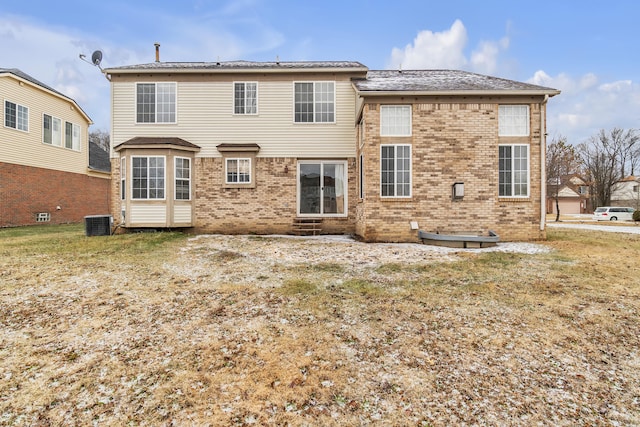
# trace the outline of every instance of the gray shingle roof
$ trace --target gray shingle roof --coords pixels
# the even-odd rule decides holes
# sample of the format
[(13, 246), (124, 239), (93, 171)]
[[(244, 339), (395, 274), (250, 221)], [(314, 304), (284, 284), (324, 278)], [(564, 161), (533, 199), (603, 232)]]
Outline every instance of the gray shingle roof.
[(109, 68), (103, 71), (110, 73), (145, 70), (143, 71), (175, 71), (179, 70), (184, 71), (225, 71), (278, 70), (299, 70), (322, 69), (360, 69), (365, 72), (368, 68), (361, 63), (354, 61), (307, 61), (285, 62), (265, 62), (243, 61), (224, 61), (220, 62), (157, 62)]
[(135, 137), (121, 143), (114, 147), (115, 150), (129, 146), (136, 146), (147, 145), (151, 146), (156, 145), (172, 145), (191, 149), (195, 149), (199, 150), (201, 148), (199, 146), (185, 140), (181, 138), (175, 137)]
[(428, 92), (501, 92), (505, 91), (516, 92), (525, 92), (546, 93), (554, 95), (560, 92), (554, 89), (506, 79), (457, 70), (408, 70), (404, 71), (394, 70), (369, 70), (366, 79), (354, 80), (354, 84), (360, 92)]

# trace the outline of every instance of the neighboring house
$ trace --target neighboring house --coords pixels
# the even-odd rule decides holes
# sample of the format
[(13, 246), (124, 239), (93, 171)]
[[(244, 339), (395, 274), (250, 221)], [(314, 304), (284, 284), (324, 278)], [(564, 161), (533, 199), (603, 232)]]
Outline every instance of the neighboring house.
[(556, 199), (556, 191), (558, 194), (558, 201), (559, 209), (561, 214), (581, 214), (592, 213), (593, 209), (590, 205), (590, 196), (588, 183), (583, 179), (576, 175), (562, 176), (554, 182), (549, 182), (547, 188), (547, 213), (552, 214), (557, 214)]
[(95, 214), (109, 214), (109, 201), (110, 175), (108, 170), (94, 170), (89, 164), (88, 131), (91, 120), (75, 101), (70, 98), (17, 69), (0, 69), (0, 99), (2, 103), (2, 124), (0, 128), (0, 227), (16, 226), (40, 223), (63, 223), (82, 222), (84, 216)]
[(611, 196), (611, 206), (621, 206), (632, 207), (636, 209), (640, 209), (640, 179), (632, 175), (625, 178), (619, 181), (614, 185)]
[(459, 71), (433, 70), (409, 71), (372, 71), (358, 62), (266, 62), (156, 63), (118, 67), (104, 70), (112, 85), (112, 211), (115, 221), (125, 228), (191, 228), (196, 232), (229, 233), (289, 233), (298, 230), (304, 222), (317, 222), (323, 233), (352, 233), (367, 241), (418, 241), (418, 230), (447, 232), (496, 230), (503, 240), (544, 239), (545, 194), (544, 183), (546, 101), (560, 91), (529, 84)]

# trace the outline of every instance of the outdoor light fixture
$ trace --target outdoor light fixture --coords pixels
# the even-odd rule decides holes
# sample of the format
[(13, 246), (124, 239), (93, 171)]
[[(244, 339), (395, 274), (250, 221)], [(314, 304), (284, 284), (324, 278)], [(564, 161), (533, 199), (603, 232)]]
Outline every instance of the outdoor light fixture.
[(453, 200), (459, 200), (463, 199), (464, 195), (464, 183), (462, 182), (457, 182), (453, 184), (452, 189), (452, 196)]

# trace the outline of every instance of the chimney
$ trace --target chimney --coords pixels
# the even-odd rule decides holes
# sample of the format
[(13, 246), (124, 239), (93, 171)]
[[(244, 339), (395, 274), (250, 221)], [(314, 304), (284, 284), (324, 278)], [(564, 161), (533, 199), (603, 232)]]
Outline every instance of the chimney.
[(160, 51), (159, 53), (160, 44), (156, 42), (155, 44), (154, 42), (155, 50), (155, 62), (160, 62)]

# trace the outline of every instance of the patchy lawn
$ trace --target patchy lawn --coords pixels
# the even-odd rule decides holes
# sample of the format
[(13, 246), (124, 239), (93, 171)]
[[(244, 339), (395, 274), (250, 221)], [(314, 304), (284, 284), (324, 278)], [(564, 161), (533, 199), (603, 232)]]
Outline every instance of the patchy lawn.
[(549, 241), (539, 245), (502, 245), (501, 250), (451, 250), (418, 245), (368, 245), (342, 239), (292, 239), (252, 236), (185, 236), (178, 233), (150, 233), (86, 238), (80, 225), (0, 229), (0, 425), (420, 425), (640, 425), (640, 235), (549, 229)]

